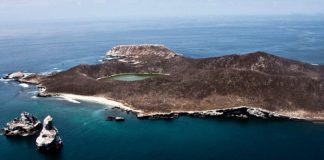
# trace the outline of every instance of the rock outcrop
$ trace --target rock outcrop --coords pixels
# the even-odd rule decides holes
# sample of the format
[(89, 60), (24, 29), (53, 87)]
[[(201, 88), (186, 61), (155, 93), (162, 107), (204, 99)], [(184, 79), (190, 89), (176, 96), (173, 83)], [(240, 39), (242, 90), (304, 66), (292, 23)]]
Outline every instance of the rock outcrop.
[(41, 81), (44, 76), (43, 75), (35, 74), (32, 74), (28, 75), (27, 76), (25, 75), (24, 77), (17, 79), (18, 82), (23, 83), (38, 85)]
[(180, 115), (185, 115), (193, 117), (201, 117), (218, 118), (222, 118), (243, 119), (264, 119), (281, 120), (290, 119), (294, 119), (296, 118), (292, 118), (282, 115), (266, 110), (258, 108), (243, 106), (239, 106), (241, 107), (237, 107), (224, 109), (209, 110), (203, 111), (188, 111), (186, 112), (182, 111), (178, 111), (167, 113), (141, 113), (137, 114), (137, 117), (141, 119), (172, 119), (176, 118)]
[(162, 45), (150, 44), (144, 44), (142, 45), (121, 45), (114, 47), (106, 53), (107, 56), (116, 57), (124, 57), (139, 58), (145, 56), (150, 56), (152, 55), (161, 57), (167, 59), (171, 58), (176, 56), (177, 54), (169, 49)]
[(24, 77), (26, 75), (24, 73), (19, 71), (20, 72), (17, 72), (11, 73), (4, 77), (4, 79), (19, 79)]
[(57, 129), (53, 126), (53, 119), (51, 116), (47, 116), (44, 120), (43, 124), (43, 128), (40, 134), (37, 138), (36, 141), (36, 145), (39, 150), (46, 151), (54, 151), (58, 150), (63, 146), (63, 142), (59, 135), (59, 133)]
[(22, 112), (20, 117), (16, 118), (12, 121), (7, 123), (7, 128), (6, 126), (3, 130), (3, 134), (7, 136), (30, 136), (35, 134), (40, 130), (42, 125), (40, 121), (35, 117), (31, 114), (26, 112)]
[[(4, 77), (1, 78), (3, 79), (14, 80), (20, 83), (23, 83), (36, 85), (40, 84), (41, 80), (45, 77), (45, 75), (32, 73), (26, 73), (19, 71), (17, 72), (15, 72), (8, 74)], [(47, 76), (52, 75), (56, 73), (54, 73), (50, 74)]]

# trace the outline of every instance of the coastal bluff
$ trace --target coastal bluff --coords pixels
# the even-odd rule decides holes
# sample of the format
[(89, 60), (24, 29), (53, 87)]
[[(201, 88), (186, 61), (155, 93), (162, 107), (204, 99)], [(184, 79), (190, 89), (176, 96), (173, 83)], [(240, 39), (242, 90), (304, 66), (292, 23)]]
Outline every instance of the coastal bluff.
[[(244, 106), (250, 106), (294, 117), (309, 119), (324, 119), (324, 67), (320, 65), (314, 65), (284, 58), (263, 52), (255, 52), (241, 55), (237, 54), (197, 59), (183, 56), (161, 45), (147, 45), (123, 45), (112, 48), (105, 54), (109, 59), (100, 64), (92, 65), (79, 65), (62, 72), (39, 78), (38, 81), (43, 93), (48, 95), (71, 94), (102, 97), (122, 103), (134, 110), (140, 111), (142, 115), (146, 115), (166, 113), (216, 110)], [(103, 80), (101, 78), (124, 73), (161, 74), (157, 76), (138, 81)]]
[(169, 59), (176, 56), (177, 54), (169, 49), (162, 45), (152, 44), (143, 44), (141, 45), (121, 45), (114, 47), (106, 53), (106, 56), (119, 57), (123, 57), (140, 58), (144, 56), (150, 55), (154, 55), (158, 56), (162, 58)]

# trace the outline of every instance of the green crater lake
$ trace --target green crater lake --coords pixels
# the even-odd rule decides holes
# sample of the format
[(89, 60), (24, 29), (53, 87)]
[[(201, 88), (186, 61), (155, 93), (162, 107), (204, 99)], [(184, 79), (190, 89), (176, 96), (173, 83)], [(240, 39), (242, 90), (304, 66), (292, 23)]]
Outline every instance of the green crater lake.
[(103, 80), (111, 80), (128, 81), (138, 81), (143, 80), (154, 77), (162, 76), (164, 74), (152, 73), (124, 73), (120, 74), (117, 74), (100, 79)]

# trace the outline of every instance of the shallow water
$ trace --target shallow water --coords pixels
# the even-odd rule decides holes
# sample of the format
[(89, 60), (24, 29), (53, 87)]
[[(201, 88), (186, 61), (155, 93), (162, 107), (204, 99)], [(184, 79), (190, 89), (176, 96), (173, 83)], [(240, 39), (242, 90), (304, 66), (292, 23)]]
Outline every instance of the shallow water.
[[(83, 102), (79, 104), (53, 98), (35, 98), (35, 86), (21, 86), (11, 81), (0, 81), (0, 125), (4, 126), (9, 121), (24, 111), (30, 112), (42, 119), (50, 113), (54, 118), (54, 124), (59, 130), (65, 145), (62, 151), (55, 155), (46, 155), (36, 151), (35, 142), (35, 137), (16, 139), (10, 139), (0, 135), (0, 159), (148, 159), (298, 159), (320, 159), (324, 151), (324, 125), (305, 122), (279, 121), (234, 121), (214, 119), (204, 119), (184, 117), (169, 121), (161, 120), (139, 120), (133, 115), (117, 111), (109, 110), (109, 114), (117, 114), (125, 117), (127, 121), (120, 123), (105, 121), (106, 110), (107, 106)], [(219, 56), (229, 53), (242, 53), (259, 50), (266, 51), (282, 56), (311, 63), (324, 64), (324, 21), (272, 20), (273, 21), (248, 20), (238, 23), (230, 21), (207, 20), (194, 23), (190, 21), (164, 23), (160, 22), (132, 23), (117, 22), (113, 24), (109, 22), (75, 23), (62, 23), (20, 25), (0, 25), (0, 74), (21, 70), (32, 72), (46, 72), (56, 70), (63, 70), (79, 64), (97, 64), (106, 51), (116, 44), (143, 43), (161, 43), (186, 56), (197, 57)]]

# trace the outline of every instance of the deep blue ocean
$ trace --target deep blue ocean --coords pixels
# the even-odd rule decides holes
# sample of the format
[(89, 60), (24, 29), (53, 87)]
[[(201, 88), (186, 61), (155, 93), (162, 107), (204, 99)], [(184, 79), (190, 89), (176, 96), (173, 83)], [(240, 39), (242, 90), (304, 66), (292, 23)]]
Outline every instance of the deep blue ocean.
[[(262, 160), (285, 159), (305, 160), (314, 159), (323, 159), (324, 149), (324, 125), (307, 122), (279, 121), (258, 121), (254, 120), (242, 121), (183, 117), (173, 120), (138, 120), (134, 115), (118, 112), (127, 119), (124, 123), (105, 122), (106, 106), (84, 102), (77, 104), (55, 98), (35, 98), (35, 86), (23, 87), (14, 82), (8, 82), (0, 81), (0, 126), (4, 127), (6, 123), (16, 117), (23, 111), (27, 111), (42, 119), (49, 114), (53, 116), (55, 125), (59, 130), (65, 145), (62, 151), (57, 154), (44, 154), (37, 151), (35, 144), (35, 137), (23, 138), (8, 138), (0, 136), (0, 160), (31, 159), (104, 159), (118, 160), (129, 159), (145, 159), (149, 160), (170, 159), (236, 159), (258, 159)], [(256, 18), (218, 18), (131, 21), (82, 21), (0, 23), (0, 75), (20, 70), (28, 72), (46, 73), (56, 70), (64, 70), (79, 64), (96, 64), (104, 55), (106, 51), (118, 44), (156, 43), (163, 44), (175, 51), (194, 58), (226, 55), (227, 54), (242, 54), (257, 51), (265, 51), (280, 56), (315, 64), (324, 64), (324, 18), (318, 17), (260, 17)], [(109, 109), (108, 112), (117, 112)]]

